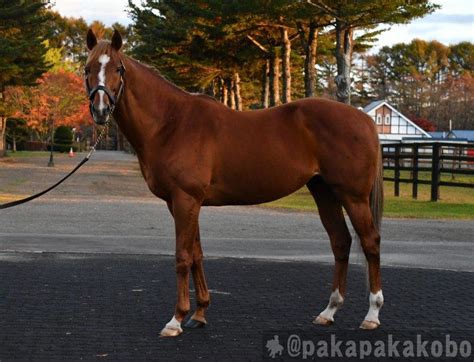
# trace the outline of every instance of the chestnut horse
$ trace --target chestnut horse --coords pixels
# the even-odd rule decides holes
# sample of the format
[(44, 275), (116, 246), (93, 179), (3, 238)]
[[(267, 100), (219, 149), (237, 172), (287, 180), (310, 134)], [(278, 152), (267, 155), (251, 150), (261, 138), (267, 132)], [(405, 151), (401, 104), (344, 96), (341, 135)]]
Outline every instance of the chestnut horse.
[(334, 320), (334, 314), (344, 301), (351, 236), (343, 215), (345, 209), (358, 236), (368, 263), (368, 274), (370, 286), (369, 310), (361, 325), (363, 329), (374, 329), (380, 325), (378, 315), (383, 302), (379, 264), (380, 237), (379, 232), (382, 207), (382, 168), (380, 147), (374, 122), (364, 113), (350, 106), (325, 99), (309, 98), (265, 110), (236, 112), (207, 96), (187, 93), (170, 83), (151, 68), (121, 53), (122, 38), (116, 30), (110, 41), (98, 41), (90, 29), (87, 35), (87, 46), (90, 51), (85, 69), (86, 86), (89, 93), (91, 112), (96, 123), (103, 124), (111, 113), (122, 131), (136, 151), (142, 173), (151, 192), (166, 202), (175, 222), (176, 245), (177, 301), (173, 318), (161, 331), (161, 336), (176, 336), (182, 333), (181, 325), (190, 309), (189, 286), (190, 272), (193, 276), (196, 291), (197, 309), (184, 326), (192, 329), (206, 324), (205, 313), (210, 301), (204, 273), (198, 218), (202, 206), (237, 205), (259, 204), (284, 197), (306, 185), (316, 202), (322, 222), (329, 236), (335, 260), (335, 271), (329, 304), (313, 322), (319, 325), (330, 325)]

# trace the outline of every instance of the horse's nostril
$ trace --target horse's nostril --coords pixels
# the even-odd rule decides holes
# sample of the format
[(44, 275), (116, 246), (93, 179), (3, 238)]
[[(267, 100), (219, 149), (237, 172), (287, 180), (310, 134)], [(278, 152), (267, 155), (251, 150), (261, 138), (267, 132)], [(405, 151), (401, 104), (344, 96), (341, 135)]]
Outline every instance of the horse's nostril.
[(103, 108), (102, 113), (104, 116), (109, 114), (110, 110), (110, 106), (108, 105), (107, 105)]

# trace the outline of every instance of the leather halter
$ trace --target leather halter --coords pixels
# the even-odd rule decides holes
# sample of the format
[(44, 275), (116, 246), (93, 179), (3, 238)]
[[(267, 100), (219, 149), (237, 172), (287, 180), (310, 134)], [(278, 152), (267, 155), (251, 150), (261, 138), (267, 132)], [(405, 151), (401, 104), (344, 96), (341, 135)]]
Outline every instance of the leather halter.
[(85, 73), (85, 84), (88, 95), (89, 101), (89, 109), (92, 117), (95, 121), (93, 110), (93, 101), (95, 96), (98, 91), (103, 91), (107, 96), (111, 105), (108, 115), (112, 114), (115, 107), (119, 99), (123, 92), (124, 84), (124, 79), (123, 77), (125, 73), (126, 69), (121, 59), (120, 64), (118, 71), (120, 74), (120, 83), (119, 90), (115, 96), (110, 89), (103, 85), (98, 85), (91, 89), (88, 80), (88, 75), (89, 74)]

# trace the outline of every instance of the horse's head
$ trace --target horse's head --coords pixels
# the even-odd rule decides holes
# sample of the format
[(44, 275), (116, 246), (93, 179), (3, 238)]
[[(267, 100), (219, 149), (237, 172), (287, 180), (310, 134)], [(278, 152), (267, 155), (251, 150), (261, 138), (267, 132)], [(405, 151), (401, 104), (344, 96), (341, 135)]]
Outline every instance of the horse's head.
[(104, 124), (112, 112), (123, 90), (124, 82), (123, 77), (125, 70), (120, 52), (119, 52), (122, 45), (122, 38), (120, 34), (116, 29), (114, 32), (111, 41), (106, 41), (102, 40), (98, 42), (96, 36), (90, 28), (87, 34), (87, 46), (89, 50), (89, 54), (85, 68), (85, 82), (90, 102), (90, 109), (92, 117), (97, 124)]

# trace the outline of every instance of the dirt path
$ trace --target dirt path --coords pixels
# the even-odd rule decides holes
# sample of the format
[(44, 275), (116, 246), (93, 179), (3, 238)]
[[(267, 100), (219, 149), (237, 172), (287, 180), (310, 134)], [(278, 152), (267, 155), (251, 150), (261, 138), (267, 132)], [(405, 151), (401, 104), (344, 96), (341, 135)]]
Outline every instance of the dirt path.
[[(121, 152), (97, 151), (89, 161), (72, 177), (50, 194), (47, 198), (96, 198), (97, 194), (102, 197), (151, 199), (155, 197), (149, 191), (143, 179), (135, 156)], [(26, 196), (41, 191), (57, 181), (75, 167), (86, 154), (77, 154), (72, 159), (66, 154), (54, 154), (55, 167), (46, 167), (50, 156), (14, 157), (0, 158), (0, 201), (7, 201), (22, 196)]]

